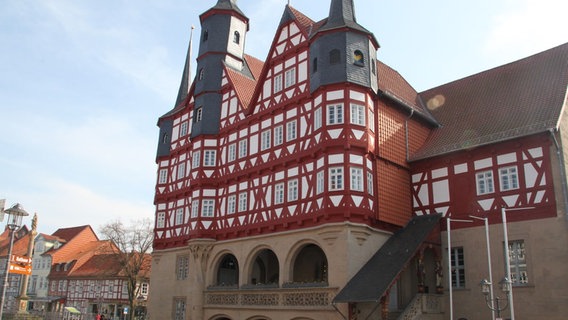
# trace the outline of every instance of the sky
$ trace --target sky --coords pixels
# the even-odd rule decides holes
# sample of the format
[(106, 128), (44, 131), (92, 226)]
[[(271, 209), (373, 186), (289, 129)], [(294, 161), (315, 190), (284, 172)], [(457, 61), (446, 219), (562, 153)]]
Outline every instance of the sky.
[[(155, 157), (158, 137), (157, 119), (173, 108), (179, 86), (192, 25), (196, 27), (193, 40), (200, 38), (199, 15), (216, 4), (217, 0), (0, 0), (0, 179), (0, 199), (6, 199), (6, 208), (18, 202), (32, 215), (38, 213), (38, 229), (40, 233), (51, 234), (59, 228), (89, 225), (97, 232), (103, 224), (119, 219), (127, 224), (142, 218), (154, 218), (153, 198), (156, 175)], [(357, 22), (375, 34), (381, 46), (377, 58), (396, 70), (419, 92), (525, 57), (568, 42), (568, 0), (488, 0), (466, 1), (444, 0), (354, 0)], [(238, 0), (237, 4), (250, 20), (250, 31), (246, 36), (245, 53), (265, 60), (287, 0)], [(329, 14), (329, 0), (291, 0), (291, 5), (316, 22)], [(198, 41), (194, 41), (193, 57), (196, 57)], [(29, 216), (23, 223), (32, 224)]]

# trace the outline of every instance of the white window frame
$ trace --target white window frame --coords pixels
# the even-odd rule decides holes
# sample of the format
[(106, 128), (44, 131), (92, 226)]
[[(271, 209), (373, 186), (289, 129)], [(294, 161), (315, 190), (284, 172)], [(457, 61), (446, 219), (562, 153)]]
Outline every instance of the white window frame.
[(174, 298), (174, 319), (172, 320), (185, 320), (186, 318), (186, 314), (187, 304), (185, 298), (184, 299), (178, 298)]
[(179, 180), (185, 178), (186, 170), (186, 163), (184, 162), (182, 162), (178, 164), (177, 169), (177, 179)]
[(344, 122), (344, 108), (343, 104), (333, 104), (327, 106), (327, 125), (334, 125), (343, 124)]
[(364, 190), (363, 168), (357, 167), (351, 167), (350, 170), (351, 179), (350, 188), (353, 191), (358, 191), (363, 192)]
[(164, 168), (159, 170), (158, 179), (158, 184), (166, 184), (167, 182), (168, 169), (166, 168)]
[(188, 123), (189, 122), (185, 121), (181, 123), (180, 128), (180, 137), (182, 137), (188, 134)]
[(194, 218), (195, 218), (199, 216), (199, 200), (193, 200), (192, 202), (191, 217)]
[(281, 91), (282, 91), (283, 80), (282, 73), (275, 75), (273, 79), (273, 93), (275, 94)]
[(519, 185), (518, 174), (517, 166), (511, 166), (507, 167), (499, 168), (499, 172), (500, 184), (501, 191), (506, 191), (519, 189)]
[(294, 67), (285, 71), (285, 88), (288, 88), (295, 84), (296, 84), (296, 68)]
[(263, 151), (268, 150), (271, 146), (271, 130), (266, 130), (261, 133), (261, 151)]
[(277, 146), (282, 144), (283, 142), (283, 125), (279, 125), (274, 128), (274, 146)]
[(216, 165), (216, 150), (205, 150), (204, 153), (203, 165), (206, 167), (212, 167)]
[(248, 210), (248, 193), (246, 192), (240, 192), (238, 198), (238, 211), (240, 212), (244, 212)]
[(320, 107), (318, 107), (314, 112), (314, 131), (321, 128), (323, 124), (322, 108)]
[(274, 199), (274, 203), (277, 204), (283, 204), (284, 202), (284, 196), (285, 192), (284, 183), (279, 183), (275, 185)]
[(201, 154), (200, 150), (197, 150), (193, 152), (192, 157), (192, 168), (196, 168), (200, 167), (201, 159)]
[(228, 154), (227, 156), (228, 162), (231, 162), (236, 160), (236, 143), (233, 143), (228, 146)]
[(243, 158), (247, 156), (248, 154), (248, 140), (246, 139), (242, 139), (244, 140), (239, 141), (239, 158)]
[(293, 121), (289, 121), (286, 125), (287, 126), (286, 130), (286, 134), (287, 138), (286, 141), (289, 142), (296, 139), (297, 137), (297, 121), (295, 120), (291, 120)]
[(194, 120), (196, 123), (202, 121), (203, 113), (203, 109), (204, 108), (200, 107), (196, 109), (195, 116), (195, 120)]
[(165, 226), (165, 216), (166, 216), (165, 212), (159, 212), (157, 213), (156, 224), (156, 228), (164, 228)]
[[(452, 288), (466, 288), (465, 267), (465, 252), (463, 247), (452, 247), (451, 250), (451, 259), (450, 259), (452, 266), (451, 265), (452, 271), (451, 275), (452, 279)], [(461, 255), (461, 261), (459, 260)]]
[(189, 255), (181, 255), (176, 257), (176, 276), (177, 280), (184, 280), (188, 278), (189, 274)]
[(350, 123), (356, 125), (362, 126), (366, 126), (366, 119), (365, 106), (357, 104), (351, 104), (350, 108), (351, 112)]
[(344, 189), (344, 168), (342, 167), (330, 167), (329, 170), (329, 189), (333, 191), (342, 190)]
[(228, 196), (227, 205), (227, 213), (230, 214), (234, 214), (236, 211), (236, 195), (234, 194)]
[(203, 199), (202, 202), (202, 206), (201, 217), (204, 217), (209, 218), (214, 217), (215, 213), (215, 200), (211, 199)]
[(374, 195), (374, 178), (372, 172), (367, 172), (367, 190), (368, 194), (373, 195)]
[(184, 209), (182, 208), (177, 208), (175, 214), (175, 225), (180, 225), (184, 223)]
[(527, 286), (529, 283), (529, 277), (528, 273), (527, 262), (526, 245), (524, 240), (513, 240), (509, 242), (509, 250), (510, 270), (512, 285), (515, 286)]
[(293, 180), (289, 180), (287, 184), (288, 185), (287, 200), (289, 202), (296, 201), (298, 200), (299, 188), (298, 179), (291, 179)]
[(494, 188), (493, 170), (486, 170), (488, 171), (484, 171), (478, 172), (476, 173), (476, 177), (477, 195), (482, 195), (494, 193), (495, 189)]
[(316, 173), (316, 194), (320, 194), (324, 192), (325, 182), (325, 174), (323, 170)]

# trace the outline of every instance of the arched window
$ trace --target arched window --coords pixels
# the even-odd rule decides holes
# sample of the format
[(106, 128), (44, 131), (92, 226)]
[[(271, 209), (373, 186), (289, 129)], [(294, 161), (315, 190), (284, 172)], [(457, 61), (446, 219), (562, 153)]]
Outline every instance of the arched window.
[(279, 281), (279, 265), (278, 260), (274, 252), (270, 250), (266, 249), (258, 253), (254, 261), (251, 272), (250, 279), (250, 284), (255, 285), (278, 285)]
[(329, 62), (331, 65), (335, 64), (339, 64), (341, 61), (341, 55), (339, 50), (338, 49), (334, 49), (330, 51), (329, 56)]
[(322, 249), (316, 245), (310, 244), (303, 247), (298, 254), (293, 265), (293, 283), (310, 283), (323, 285), (327, 284), (328, 278), (328, 265), (326, 256)]
[(163, 132), (162, 139), (162, 143), (165, 144), (169, 142), (168, 139), (169, 141), (169, 137), (167, 132), (165, 132), (164, 134)]
[(203, 42), (206, 42), (208, 39), (209, 33), (208, 35), (208, 30), (204, 30), (203, 37)]
[(233, 41), (234, 43), (239, 44), (240, 42), (240, 33), (237, 31), (234, 32)]
[(318, 60), (319, 59), (315, 58), (314, 57), (312, 65), (312, 69), (313, 73), (316, 73), (318, 70)]
[(235, 256), (231, 254), (226, 254), (221, 261), (218, 268), (217, 273), (217, 279), (216, 286), (238, 286), (239, 280), (239, 269), (237, 260)]
[(205, 72), (205, 68), (201, 68), (199, 71), (198, 78), (198, 80), (203, 80)]
[(354, 64), (358, 66), (364, 66), (364, 57), (363, 53), (359, 50), (355, 50), (353, 56), (354, 60)]

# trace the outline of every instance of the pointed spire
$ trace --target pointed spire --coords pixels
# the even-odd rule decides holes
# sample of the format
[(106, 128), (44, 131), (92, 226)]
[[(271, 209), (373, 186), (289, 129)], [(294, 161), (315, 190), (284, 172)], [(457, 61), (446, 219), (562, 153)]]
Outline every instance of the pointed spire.
[(353, 0), (332, 0), (330, 8), (329, 18), (328, 23), (334, 24), (345, 25), (349, 24), (350, 21), (356, 23)]
[(192, 80), (191, 65), (192, 41), (194, 27), (192, 24), (191, 28), (190, 39), (188, 49), (186, 56), (185, 64), (180, 85), (179, 89), (178, 94), (174, 108), (178, 106), (187, 96), (191, 87)]

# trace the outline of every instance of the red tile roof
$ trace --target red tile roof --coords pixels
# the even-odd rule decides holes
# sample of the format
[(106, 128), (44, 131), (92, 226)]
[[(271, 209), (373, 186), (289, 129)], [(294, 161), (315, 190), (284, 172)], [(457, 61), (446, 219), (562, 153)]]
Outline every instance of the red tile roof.
[(568, 43), (567, 43), (538, 54), (428, 90), (420, 94), (435, 118), (441, 123), (442, 127), (433, 131), (424, 147), (412, 156), (413, 160), (423, 159), (465, 149), (517, 138), (543, 132), (557, 128), (564, 105), (565, 107), (568, 82)]

